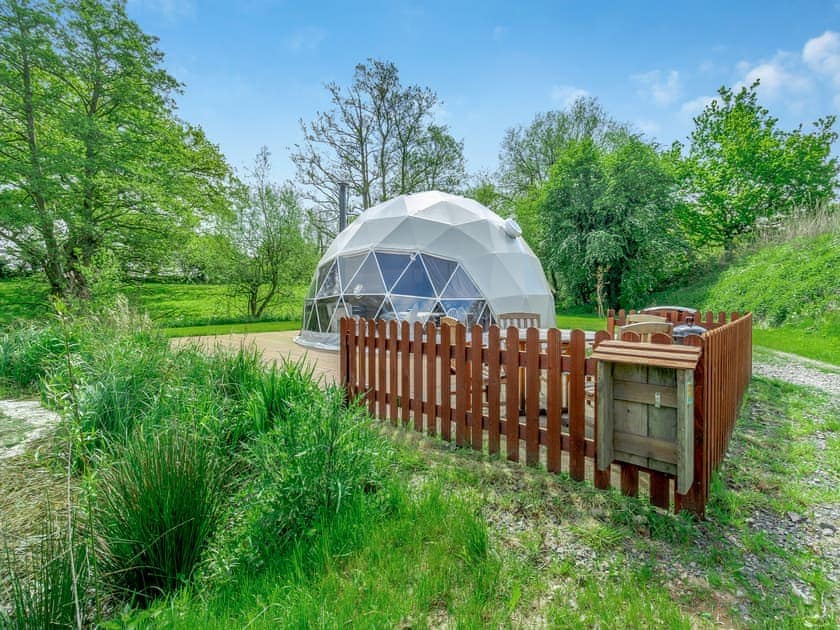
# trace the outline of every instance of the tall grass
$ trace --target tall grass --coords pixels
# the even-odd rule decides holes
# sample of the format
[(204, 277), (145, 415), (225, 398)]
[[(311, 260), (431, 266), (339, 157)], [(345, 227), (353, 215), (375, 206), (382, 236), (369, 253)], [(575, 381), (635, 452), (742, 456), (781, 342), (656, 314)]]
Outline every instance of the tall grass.
[(218, 522), (221, 511), (224, 482), (224, 471), (218, 459), (191, 427), (171, 425), (157, 430), (139, 428), (125, 444), (114, 449), (109, 465), (101, 467), (97, 481), (94, 514), (95, 529), (105, 544), (104, 566), (115, 584), (124, 594), (143, 602), (157, 596), (170, 593), (189, 580)]
[(11, 615), (4, 618), (0, 608), (0, 627), (24, 630), (47, 628), (76, 627), (81, 611), (77, 610), (76, 601), (87, 602), (92, 586), (87, 544), (77, 542), (70, 545), (66, 532), (59, 528), (52, 512), (48, 512), (43, 522), (35, 545), (21, 558), (15, 558), (7, 546), (4, 566), (10, 589)]

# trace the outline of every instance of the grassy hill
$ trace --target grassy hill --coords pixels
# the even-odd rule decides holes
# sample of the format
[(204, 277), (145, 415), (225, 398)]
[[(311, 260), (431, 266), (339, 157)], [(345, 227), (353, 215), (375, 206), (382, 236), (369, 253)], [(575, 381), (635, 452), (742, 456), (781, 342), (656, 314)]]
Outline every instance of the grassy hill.
[(663, 291), (652, 296), (649, 304), (676, 304), (694, 306), (703, 310), (751, 311), (756, 318), (755, 344), (834, 363), (840, 365), (840, 233), (837, 228), (820, 235), (795, 238), (786, 242), (771, 244), (739, 255), (731, 264), (716, 268), (698, 277), (696, 281), (688, 285)]

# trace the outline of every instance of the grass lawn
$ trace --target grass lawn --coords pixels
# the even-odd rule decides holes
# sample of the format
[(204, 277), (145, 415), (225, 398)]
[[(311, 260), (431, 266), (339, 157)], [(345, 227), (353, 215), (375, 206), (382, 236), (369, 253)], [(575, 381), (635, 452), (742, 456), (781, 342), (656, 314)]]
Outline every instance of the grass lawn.
[[(830, 541), (818, 535), (817, 514), (840, 501), (836, 476), (840, 439), (831, 436), (819, 450), (816, 442), (839, 431), (836, 403), (816, 391), (755, 377), (723, 467), (715, 479), (706, 522), (653, 510), (646, 502), (517, 465), (512, 465), (397, 429), (384, 428), (397, 444), (399, 476), (408, 484), (379, 493), (341, 519), (314, 525), (309, 535), (260, 568), (235, 568), (226, 582), (186, 591), (145, 611), (127, 611), (121, 621), (133, 627), (353, 627), (666, 627), (671, 628), (742, 627), (837, 627), (838, 585), (829, 578), (831, 558), (823, 553)], [(786, 512), (809, 515), (803, 523), (793, 524)]]
[(284, 331), (300, 330), (300, 320), (293, 321), (265, 321), (223, 324), (215, 324), (165, 328), (165, 333), (170, 337), (204, 336)]

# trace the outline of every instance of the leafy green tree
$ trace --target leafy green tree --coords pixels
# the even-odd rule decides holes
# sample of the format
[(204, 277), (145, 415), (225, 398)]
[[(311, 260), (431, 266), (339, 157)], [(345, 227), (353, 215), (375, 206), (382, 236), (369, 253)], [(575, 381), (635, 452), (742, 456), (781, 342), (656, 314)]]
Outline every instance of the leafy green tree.
[[(757, 218), (789, 214), (797, 208), (814, 207), (832, 198), (837, 184), (838, 162), (831, 154), (831, 146), (838, 136), (833, 127), (836, 117), (830, 116), (816, 120), (812, 132), (804, 132), (801, 126), (791, 132), (780, 131), (776, 121), (758, 101), (757, 82), (736, 92), (723, 86), (718, 95), (695, 120), (687, 156), (678, 163), (677, 171), (682, 181), (683, 197), (687, 202), (681, 206), (680, 219), (695, 244), (723, 246), (727, 253), (731, 252), (738, 236), (752, 231)], [(678, 155), (682, 149), (678, 144), (673, 151)]]
[(667, 275), (669, 265), (683, 248), (673, 222), (674, 182), (656, 149), (634, 136), (627, 135), (612, 150), (599, 146), (591, 137), (571, 142), (551, 169), (549, 178), (534, 206), (539, 218), (541, 231), (538, 247), (547, 268), (555, 279), (557, 289), (578, 304), (596, 302), (601, 313), (605, 308), (638, 302)]
[(201, 130), (176, 118), (172, 96), (181, 86), (161, 68), (163, 57), (154, 40), (125, 14), (125, 3), (119, 0), (70, 0), (61, 3), (42, 0), (4, 0), (0, 5), (0, 238), (12, 243), (14, 255), (45, 273), (54, 294), (86, 295), (84, 271), (99, 251), (112, 250), (125, 265), (137, 266), (168, 253), (203, 218), (225, 210), (229, 169), (217, 148), (208, 141)]
[(434, 124), (433, 110), (441, 102), (430, 88), (402, 84), (396, 64), (390, 62), (371, 59), (356, 66), (353, 81), (347, 88), (333, 82), (326, 85), (330, 97), (331, 109), (317, 114), (314, 120), (308, 123), (301, 121), (304, 142), (295, 146), (291, 158), (296, 165), (298, 182), (304, 185), (306, 197), (317, 205), (310, 218), (323, 239), (335, 236), (337, 226), (339, 182), (349, 184), (351, 210), (362, 210), (396, 195), (434, 188), (453, 190), (459, 188), (464, 178), (463, 142), (456, 140), (446, 127)]
[(521, 126), (508, 129), (503, 139), (499, 157), (500, 161), (499, 178), (501, 187), (513, 198), (528, 194), (533, 188), (541, 186), (548, 180), (551, 168), (570, 144), (588, 138), (593, 140), (599, 146), (608, 144), (612, 136), (623, 131), (623, 127), (609, 117), (595, 98), (581, 97), (574, 101), (568, 109), (539, 113), (528, 126)]
[(222, 234), (225, 238), (217, 251), (234, 298), (244, 301), (249, 316), (259, 318), (281, 298), (291, 296), (293, 291), (308, 280), (317, 262), (317, 248), (305, 238), (304, 213), (294, 188), (288, 185), (281, 187), (270, 181), (270, 152), (264, 146), (257, 155), (243, 203), (238, 206), (234, 220), (222, 228)]

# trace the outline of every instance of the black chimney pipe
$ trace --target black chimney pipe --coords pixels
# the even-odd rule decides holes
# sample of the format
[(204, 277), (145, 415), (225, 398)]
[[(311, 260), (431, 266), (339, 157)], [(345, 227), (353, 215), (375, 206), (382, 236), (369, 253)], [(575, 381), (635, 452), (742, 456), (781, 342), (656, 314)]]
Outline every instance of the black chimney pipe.
[(346, 182), (339, 182), (339, 233), (345, 229), (347, 225), (347, 193), (348, 191)]

